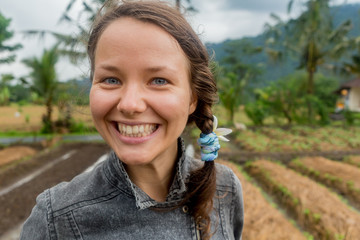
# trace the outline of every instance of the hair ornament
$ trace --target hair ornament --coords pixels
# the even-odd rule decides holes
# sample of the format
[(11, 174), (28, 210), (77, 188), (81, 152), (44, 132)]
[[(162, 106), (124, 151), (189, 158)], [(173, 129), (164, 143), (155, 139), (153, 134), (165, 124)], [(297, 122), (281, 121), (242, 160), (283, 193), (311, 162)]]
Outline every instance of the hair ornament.
[(214, 161), (218, 156), (218, 151), (220, 148), (219, 140), (225, 141), (229, 141), (228, 139), (223, 136), (230, 134), (232, 131), (231, 129), (223, 128), (217, 128), (218, 122), (217, 118), (213, 114), (213, 132), (212, 132), (208, 134), (201, 133), (198, 142), (201, 148), (201, 160), (204, 161)]

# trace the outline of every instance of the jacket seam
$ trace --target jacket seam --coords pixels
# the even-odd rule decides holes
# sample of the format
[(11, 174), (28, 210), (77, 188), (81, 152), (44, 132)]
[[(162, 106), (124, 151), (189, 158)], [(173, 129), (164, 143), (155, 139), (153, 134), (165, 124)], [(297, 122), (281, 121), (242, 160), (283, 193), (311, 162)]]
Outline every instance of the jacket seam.
[(53, 212), (53, 216), (56, 217), (63, 215), (67, 213), (76, 209), (82, 208), (82, 207), (96, 204), (110, 200), (118, 196), (119, 194), (120, 193), (116, 190), (104, 196), (97, 197), (97, 198), (79, 201), (77, 202), (62, 208), (57, 210)]
[(77, 224), (73, 214), (73, 211), (69, 211), (68, 215), (67, 213), (68, 220), (70, 224), (71, 229), (76, 239), (81, 240), (83, 239), (82, 236), (81, 232), (80, 232)]
[(230, 218), (230, 226), (233, 226), (234, 222), (233, 224), (233, 219), (235, 212), (234, 214), (235, 208), (235, 200), (236, 192), (234, 174), (231, 173), (229, 169), (229, 173), (231, 177), (232, 187), (233, 192), (232, 197), (231, 205)]
[(57, 239), (55, 226), (54, 221), (54, 217), (52, 209), (51, 197), (51, 193), (49, 188), (45, 193), (46, 204), (47, 208), (47, 217), (48, 227), (49, 235), (50, 239), (54, 239), (55, 240)]

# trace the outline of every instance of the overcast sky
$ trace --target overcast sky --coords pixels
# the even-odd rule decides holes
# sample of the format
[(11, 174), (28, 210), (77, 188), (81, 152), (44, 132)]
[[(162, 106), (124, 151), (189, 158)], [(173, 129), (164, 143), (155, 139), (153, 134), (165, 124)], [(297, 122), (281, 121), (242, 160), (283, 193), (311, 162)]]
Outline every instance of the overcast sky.
[[(229, 39), (234, 39), (246, 36), (254, 36), (262, 32), (264, 24), (270, 21), (270, 13), (273, 12), (285, 19), (289, 17), (286, 12), (288, 0), (191, 0), (194, 7), (200, 11), (194, 14), (190, 14), (188, 18), (195, 30), (200, 34), (201, 38), (204, 42), (219, 42)], [(19, 33), (26, 30), (43, 29), (51, 30), (69, 34), (75, 33), (75, 28), (66, 24), (57, 23), (70, 0), (0, 0), (0, 12), (6, 17), (12, 19), (10, 29), (15, 31), (16, 35), (11, 42), (19, 42), (23, 44), (24, 48), (18, 52), (18, 60), (41, 54), (44, 48), (51, 46), (53, 42), (50, 38), (43, 42), (33, 39), (23, 38)], [(63, 60), (58, 66), (58, 70), (61, 80), (66, 80), (88, 72), (88, 68), (86, 65), (72, 66)], [(18, 77), (26, 74), (28, 71), (20, 62), (10, 65), (0, 65), (0, 74), (7, 73), (12, 73)], [(347, 0), (348, 3), (360, 3), (360, 0)], [(334, 3), (343, 3), (345, 0), (333, 0)], [(72, 13), (76, 16), (76, 10)]]

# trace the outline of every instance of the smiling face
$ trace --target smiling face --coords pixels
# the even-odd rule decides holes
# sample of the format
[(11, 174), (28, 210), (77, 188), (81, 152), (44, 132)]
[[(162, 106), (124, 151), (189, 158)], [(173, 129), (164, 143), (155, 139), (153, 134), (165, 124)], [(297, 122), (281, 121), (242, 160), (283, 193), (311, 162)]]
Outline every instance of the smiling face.
[(189, 77), (189, 62), (176, 40), (168, 33), (154, 24), (146, 23), (130, 18), (125, 17), (116, 20), (109, 24), (100, 37), (96, 47), (93, 83), (90, 92), (90, 106), (94, 122), (98, 131), (123, 162), (128, 165), (141, 165), (152, 164), (156, 162), (175, 160), (177, 152), (177, 139), (184, 130), (189, 116), (196, 108), (196, 102), (192, 96)]

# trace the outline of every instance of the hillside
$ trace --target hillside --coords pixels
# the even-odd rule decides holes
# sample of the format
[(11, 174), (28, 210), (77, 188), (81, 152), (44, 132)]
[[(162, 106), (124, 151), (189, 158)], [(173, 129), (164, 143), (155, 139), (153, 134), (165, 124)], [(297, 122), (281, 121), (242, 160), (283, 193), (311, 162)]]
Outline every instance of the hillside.
[[(296, 68), (298, 64), (298, 59), (286, 59), (280, 63), (272, 63), (264, 52), (263, 52), (255, 56), (247, 57), (243, 60), (247, 63), (251, 64), (256, 63), (264, 63), (264, 71), (262, 75), (258, 81), (256, 85), (259, 87), (267, 85), (271, 81), (277, 80), (279, 78), (287, 75), (293, 72)], [(349, 34), (351, 36), (360, 36), (360, 4), (347, 4), (334, 7), (331, 9), (333, 17), (333, 23), (335, 27), (347, 20), (350, 18), (353, 24), (353, 28)], [(219, 43), (207, 43), (206, 45), (210, 52), (215, 51), (215, 57), (216, 61), (220, 61), (225, 55), (225, 51), (224, 50), (226, 45), (232, 42), (240, 41), (246, 39), (250, 41), (254, 46), (265, 46), (265, 37), (264, 33), (257, 36), (251, 37), (247, 37), (240, 39), (227, 40)], [(340, 75), (339, 80), (340, 82), (344, 81), (346, 77)]]

